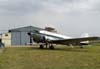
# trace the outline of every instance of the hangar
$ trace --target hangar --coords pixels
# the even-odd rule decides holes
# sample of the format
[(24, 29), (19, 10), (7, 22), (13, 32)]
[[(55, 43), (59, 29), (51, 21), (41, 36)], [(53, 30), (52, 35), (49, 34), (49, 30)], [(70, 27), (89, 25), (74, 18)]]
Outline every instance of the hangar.
[[(38, 30), (36, 31), (41, 30), (43, 29), (41, 28), (40, 28), (32, 26), (25, 26), (27, 27), (23, 27), (11, 29), (9, 31), (11, 34), (11, 45), (16, 45), (14, 46), (19, 45), (26, 45), (30, 43), (30, 38), (27, 33), (33, 31), (31, 32)], [(32, 42), (31, 41), (31, 43), (32, 43)]]

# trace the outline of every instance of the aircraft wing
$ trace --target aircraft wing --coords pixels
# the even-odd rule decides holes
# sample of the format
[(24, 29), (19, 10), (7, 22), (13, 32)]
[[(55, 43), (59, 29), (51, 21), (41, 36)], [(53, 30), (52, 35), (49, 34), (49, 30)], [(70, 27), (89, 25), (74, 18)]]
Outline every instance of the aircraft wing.
[(78, 44), (83, 41), (88, 41), (99, 40), (100, 38), (98, 37), (86, 37), (82, 38), (74, 38), (61, 40), (52, 40), (51, 42), (55, 44), (61, 44), (65, 45), (70, 44), (78, 43)]

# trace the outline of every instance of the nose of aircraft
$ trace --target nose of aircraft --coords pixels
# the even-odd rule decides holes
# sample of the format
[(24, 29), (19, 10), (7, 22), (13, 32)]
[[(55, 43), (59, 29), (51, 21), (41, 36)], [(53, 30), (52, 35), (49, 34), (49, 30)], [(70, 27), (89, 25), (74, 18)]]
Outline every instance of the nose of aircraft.
[(30, 36), (31, 34), (31, 32), (26, 33)]

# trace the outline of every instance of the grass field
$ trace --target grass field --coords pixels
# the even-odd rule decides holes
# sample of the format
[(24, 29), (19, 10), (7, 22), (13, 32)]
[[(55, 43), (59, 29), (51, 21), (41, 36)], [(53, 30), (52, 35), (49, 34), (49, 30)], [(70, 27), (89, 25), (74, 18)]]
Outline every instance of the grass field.
[(0, 69), (100, 69), (100, 46), (96, 46), (86, 47), (84, 49), (80, 49), (79, 47), (72, 48), (63, 46), (58, 46), (55, 50), (43, 49), (44, 50), (39, 49), (36, 47), (14, 47), (10, 48), (0, 49)]

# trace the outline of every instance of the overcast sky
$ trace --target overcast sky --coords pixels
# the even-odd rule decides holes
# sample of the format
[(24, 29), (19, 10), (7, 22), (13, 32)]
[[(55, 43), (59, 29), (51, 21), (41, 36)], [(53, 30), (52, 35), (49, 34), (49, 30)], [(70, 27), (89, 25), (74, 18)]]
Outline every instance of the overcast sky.
[(96, 35), (100, 36), (100, 0), (0, 0), (0, 31), (5, 30), (13, 28), (28, 26), (30, 25), (40, 27), (50, 26), (56, 28), (60, 33), (65, 34), (71, 36), (78, 36), (82, 33), (89, 33), (91, 35)]

